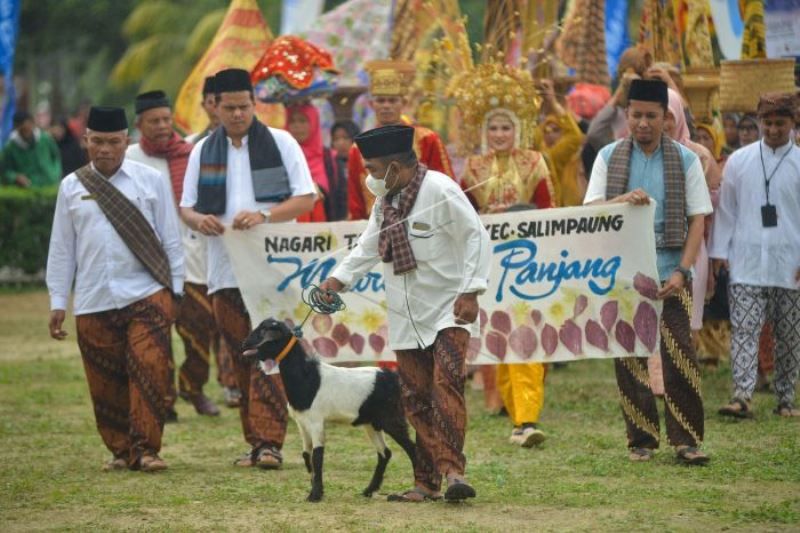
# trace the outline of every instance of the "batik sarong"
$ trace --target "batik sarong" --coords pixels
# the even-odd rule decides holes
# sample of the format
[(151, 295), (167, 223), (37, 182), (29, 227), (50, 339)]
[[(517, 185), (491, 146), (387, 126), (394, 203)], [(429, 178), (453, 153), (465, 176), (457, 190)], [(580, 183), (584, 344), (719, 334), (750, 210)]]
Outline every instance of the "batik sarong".
[(76, 316), (77, 338), (91, 395), (97, 427), (102, 439), (115, 458), (125, 458), (131, 466), (136, 466), (143, 455), (159, 453), (160, 449), (169, 388), (170, 330), (174, 316), (172, 295), (165, 289), (121, 309)]
[(466, 351), (470, 333), (462, 328), (453, 327), (440, 330), (432, 345), (424, 349), (397, 350), (398, 373), (401, 381), (404, 411), (416, 432), (416, 449), (415, 482), (433, 491), (440, 491), (442, 478), (449, 474), (464, 475), (466, 460), (463, 451), (466, 427), (466, 407), (464, 393), (466, 374)]
[(242, 397), (240, 404), (240, 416), (245, 440), (255, 449), (266, 445), (281, 449), (285, 437), (288, 414), (287, 403), (280, 374), (267, 376), (250, 360), (244, 359), (241, 354), (241, 345), (251, 331), (250, 319), (239, 289), (223, 289), (214, 293), (212, 297), (214, 315), (218, 330), (231, 350), (231, 357), (238, 384)]
[[(697, 446), (702, 442), (704, 434), (704, 417), (701, 393), (701, 378), (691, 337), (690, 318), (692, 304), (689, 290), (683, 289), (679, 293), (664, 300), (660, 328), (661, 337), (660, 348), (664, 386), (665, 418), (668, 442), (673, 446)], [(657, 448), (660, 440), (660, 424), (654, 395), (650, 387), (646, 358), (615, 358), (615, 368), (623, 415), (626, 424), (629, 448)]]

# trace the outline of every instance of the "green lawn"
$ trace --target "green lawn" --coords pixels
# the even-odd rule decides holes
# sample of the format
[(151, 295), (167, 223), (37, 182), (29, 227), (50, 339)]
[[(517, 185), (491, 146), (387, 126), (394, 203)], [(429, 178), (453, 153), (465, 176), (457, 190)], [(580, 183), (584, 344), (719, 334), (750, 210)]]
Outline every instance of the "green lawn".
[[(773, 416), (774, 398), (768, 394), (756, 397), (756, 421), (733, 422), (719, 419), (714, 412), (727, 399), (730, 379), (727, 368), (705, 376), (707, 450), (713, 457), (709, 467), (692, 469), (676, 464), (670, 449), (662, 449), (651, 464), (629, 464), (611, 362), (588, 361), (549, 373), (542, 425), (550, 437), (541, 449), (525, 450), (508, 445), (509, 421), (483, 414), (480, 393), (469, 391), (470, 418), (467, 439), (468, 475), (478, 492), (478, 499), (465, 505), (386, 503), (384, 494), (409, 487), (410, 464), (397, 445), (381, 494), (367, 500), (358, 494), (370, 479), (375, 453), (361, 430), (338, 424), (329, 428), (325, 470), (326, 498), (321, 504), (304, 503), (309, 484), (300, 453), (299, 437), (292, 423), (285, 447), (285, 469), (275, 472), (233, 468), (231, 461), (245, 449), (236, 412), (226, 409), (218, 419), (198, 418), (186, 402), (179, 405), (180, 422), (166, 428), (162, 455), (171, 468), (158, 476), (132, 472), (101, 473), (100, 466), (109, 457), (96, 431), (72, 323), (66, 324), (71, 336), (60, 344), (47, 337), (47, 295), (42, 291), (14, 293), (0, 292), (0, 522), (0, 531), (35, 530), (314, 530), (457, 530), (461, 531), (598, 530), (798, 530), (800, 526), (800, 423)], [(217, 400), (221, 394), (215, 382), (207, 390)]]

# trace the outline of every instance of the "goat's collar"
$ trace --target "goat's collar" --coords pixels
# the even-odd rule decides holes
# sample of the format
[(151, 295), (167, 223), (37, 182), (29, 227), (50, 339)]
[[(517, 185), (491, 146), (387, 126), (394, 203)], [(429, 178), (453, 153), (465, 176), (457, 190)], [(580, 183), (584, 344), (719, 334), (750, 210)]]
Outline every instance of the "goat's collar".
[(292, 336), (285, 347), (283, 349), (278, 355), (275, 359), (276, 364), (280, 363), (288, 354), (294, 346), (298, 340), (296, 336)]

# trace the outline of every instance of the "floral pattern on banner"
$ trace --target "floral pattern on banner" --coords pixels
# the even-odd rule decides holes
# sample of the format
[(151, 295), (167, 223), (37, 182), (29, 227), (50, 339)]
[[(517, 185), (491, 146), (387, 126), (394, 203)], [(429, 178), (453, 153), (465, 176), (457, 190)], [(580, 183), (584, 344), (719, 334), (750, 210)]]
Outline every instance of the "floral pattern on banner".
[[(656, 298), (658, 289), (653, 226), (655, 206), (636, 207), (625, 204), (538, 210), (480, 216), (491, 237), (489, 289), (479, 298), (481, 336), (471, 339), (468, 360), (477, 364), (567, 361), (583, 359), (650, 355), (658, 348), (661, 302)], [(253, 325), (271, 316), (294, 326), (305, 321), (301, 342), (306, 350), (332, 362), (390, 360), (394, 358), (388, 343), (388, 326), (392, 312), (401, 312), (402, 302), (387, 304), (382, 262), (377, 264), (347, 292), (341, 294), (347, 308), (332, 315), (311, 314), (302, 299), (303, 289), (328, 277), (366, 227), (366, 220), (328, 223), (265, 224), (246, 231), (226, 231), (222, 237)], [(417, 329), (436, 326), (417, 322)]]
[(300, 33), (301, 37), (332, 52), (335, 65), (343, 73), (338, 83), (342, 86), (353, 85), (366, 85), (366, 80), (363, 74), (363, 67), (370, 59), (385, 59), (388, 55), (391, 35), (390, 26), (392, 0), (349, 0), (335, 9), (319, 17), (308, 31)]

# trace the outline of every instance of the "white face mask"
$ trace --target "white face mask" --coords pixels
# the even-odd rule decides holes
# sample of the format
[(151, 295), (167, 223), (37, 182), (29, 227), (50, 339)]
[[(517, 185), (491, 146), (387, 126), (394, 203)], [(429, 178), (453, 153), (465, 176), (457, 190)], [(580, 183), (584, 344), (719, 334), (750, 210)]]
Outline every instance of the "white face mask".
[(383, 197), (387, 195), (389, 191), (389, 189), (386, 184), (386, 179), (389, 174), (389, 169), (388, 167), (383, 179), (378, 179), (374, 177), (369, 173), (366, 178), (365, 184), (369, 191), (377, 197)]

